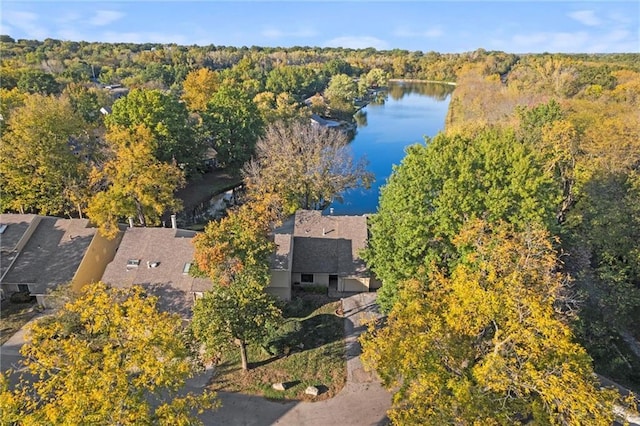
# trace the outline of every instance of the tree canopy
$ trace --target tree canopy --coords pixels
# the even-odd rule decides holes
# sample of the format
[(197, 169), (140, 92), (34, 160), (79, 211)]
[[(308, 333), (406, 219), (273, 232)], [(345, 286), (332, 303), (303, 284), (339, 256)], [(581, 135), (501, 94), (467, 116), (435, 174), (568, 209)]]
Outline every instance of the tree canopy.
[(461, 259), (451, 268), (430, 270), (423, 278), (411, 278), (402, 287), (385, 326), (378, 330), (373, 329), (362, 339), (364, 363), (376, 369), (386, 387), (397, 389), (389, 415), (393, 422), (400, 424), (528, 424), (610, 425), (614, 417), (613, 405), (618, 391), (600, 389), (592, 371), (591, 360), (582, 347), (575, 342), (565, 317), (561, 313), (566, 302), (566, 278), (556, 272), (556, 258), (547, 231), (535, 224), (520, 232), (515, 226), (500, 222), (494, 225), (478, 220), (471, 220), (452, 241)]
[(269, 126), (264, 136), (258, 141), (255, 158), (244, 167), (245, 180), (250, 198), (259, 198), (265, 194), (275, 194), (282, 200), (284, 212), (292, 213), (299, 209), (322, 209), (335, 199), (339, 199), (344, 191), (360, 187), (368, 187), (373, 178), (371, 173), (366, 171), (366, 160), (355, 161), (349, 151), (347, 135), (334, 129), (323, 129), (299, 122), (288, 125), (284, 123), (275, 123)]
[(414, 277), (421, 267), (428, 266), (434, 261), (445, 264), (455, 255), (451, 241), (468, 219), (483, 218), (490, 222), (504, 220), (521, 227), (536, 223), (552, 226), (555, 222), (555, 212), (561, 196), (560, 189), (555, 185), (552, 173), (543, 168), (537, 153), (517, 139), (512, 131), (488, 128), (480, 131), (474, 136), (440, 134), (426, 144), (410, 146), (401, 165), (395, 168), (386, 186), (382, 188), (378, 212), (370, 220), (371, 236), (368, 249), (365, 253), (368, 264), (384, 284), (379, 293), (379, 303), (388, 312), (396, 299), (398, 282)]
[(4, 389), (0, 389), (3, 403), (3, 422), (26, 424), (151, 425), (199, 424), (195, 415), (202, 410), (216, 407), (215, 394), (205, 391), (199, 395), (189, 394), (177, 396), (177, 392), (184, 386), (186, 379), (194, 373), (195, 366), (182, 324), (182, 320), (178, 315), (159, 312), (156, 307), (156, 298), (146, 294), (139, 286), (129, 289), (112, 289), (101, 283), (86, 286), (78, 298), (66, 304), (54, 314), (38, 320), (30, 329), (27, 341), (21, 350), (25, 358), (25, 365), (31, 377), (20, 382), (14, 390), (9, 390), (3, 377)]
[(193, 127), (189, 123), (187, 108), (175, 98), (158, 90), (152, 90), (134, 89), (125, 96), (115, 101), (112, 107), (112, 113), (105, 118), (105, 123), (109, 129), (119, 127), (133, 130), (140, 125), (146, 126), (151, 132), (157, 143), (153, 155), (160, 161), (167, 163), (174, 163), (187, 170), (193, 170), (199, 166), (206, 147), (196, 139)]
[(61, 215), (70, 213), (80, 204), (79, 215), (86, 200), (77, 189), (87, 184), (88, 164), (82, 161), (86, 152), (81, 147), (87, 147), (87, 126), (81, 116), (74, 111), (68, 99), (35, 94), (24, 97), (24, 105), (15, 109), (10, 116), (0, 144), (0, 177), (2, 209), (43, 214)]
[(250, 97), (243, 91), (235, 87), (223, 86), (209, 99), (206, 110), (202, 114), (204, 131), (207, 141), (212, 144), (218, 154), (218, 159), (224, 164), (234, 166), (240, 166), (253, 155), (256, 142), (263, 132), (263, 123), (257, 107)]
[(249, 368), (246, 350), (247, 344), (263, 342), (267, 328), (277, 322), (280, 317), (280, 311), (276, 306), (272, 297), (264, 291), (268, 282), (260, 280), (259, 276), (246, 269), (237, 273), (227, 285), (215, 284), (211, 290), (205, 293), (203, 297), (196, 301), (193, 318), (191, 326), (196, 339), (203, 344), (208, 354), (214, 356), (224, 348), (235, 344), (240, 350), (242, 366), (245, 371)]
[(93, 185), (99, 188), (88, 204), (88, 215), (98, 226), (103, 235), (112, 238), (117, 234), (119, 218), (136, 217), (142, 226), (158, 224), (161, 215), (167, 211), (176, 212), (181, 209), (180, 201), (174, 198), (174, 192), (184, 184), (184, 174), (177, 166), (159, 161), (153, 154), (156, 150), (157, 143), (151, 131), (142, 124), (132, 130), (121, 128), (114, 128), (107, 136), (115, 155), (100, 168), (94, 168), (91, 177)]

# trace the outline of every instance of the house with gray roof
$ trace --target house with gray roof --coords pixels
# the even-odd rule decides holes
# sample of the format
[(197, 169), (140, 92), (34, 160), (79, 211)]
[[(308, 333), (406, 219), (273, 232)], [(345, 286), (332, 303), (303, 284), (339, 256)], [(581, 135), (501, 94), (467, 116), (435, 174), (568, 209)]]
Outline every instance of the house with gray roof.
[[(360, 253), (367, 245), (367, 216), (343, 216), (323, 215), (320, 211), (300, 210), (273, 233), (277, 249), (272, 259), (271, 269), (272, 277), (271, 285), (266, 290), (285, 299), (290, 299), (291, 295), (290, 290), (292, 285), (317, 285), (324, 286), (339, 292), (359, 292), (375, 290), (382, 284), (368, 271)], [(288, 286), (289, 292), (284, 291)]]
[(193, 277), (189, 273), (194, 257), (194, 247), (191, 241), (197, 232), (173, 228), (153, 228), (131, 227), (125, 230), (117, 252), (107, 267), (101, 280), (113, 287), (124, 288), (139, 285), (159, 298), (158, 303), (159, 308), (166, 311), (176, 312), (187, 318), (191, 317), (194, 300), (212, 287), (210, 279)]
[(0, 286), (6, 295), (16, 292), (27, 292), (35, 296), (40, 304), (45, 305), (45, 298), (47, 294), (61, 284), (72, 282), (96, 235), (96, 228), (90, 227), (88, 219), (68, 219), (28, 214), (1, 214), (0, 219)]

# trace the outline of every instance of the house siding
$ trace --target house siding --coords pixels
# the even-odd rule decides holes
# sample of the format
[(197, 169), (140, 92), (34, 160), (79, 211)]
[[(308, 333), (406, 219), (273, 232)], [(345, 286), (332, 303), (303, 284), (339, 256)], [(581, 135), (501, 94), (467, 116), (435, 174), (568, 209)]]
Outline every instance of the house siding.
[(289, 271), (272, 271), (270, 285), (266, 289), (267, 293), (284, 300), (291, 300), (291, 275)]
[[(365, 292), (369, 290), (369, 278), (343, 278), (339, 280), (338, 287), (339, 291), (350, 292)], [(342, 287), (342, 289), (339, 288)]]

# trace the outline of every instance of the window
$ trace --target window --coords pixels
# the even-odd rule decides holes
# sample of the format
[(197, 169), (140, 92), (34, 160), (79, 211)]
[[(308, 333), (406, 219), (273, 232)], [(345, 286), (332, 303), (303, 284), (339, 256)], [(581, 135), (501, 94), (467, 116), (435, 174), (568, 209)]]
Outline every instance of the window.
[(313, 274), (301, 274), (301, 282), (306, 283), (312, 283), (314, 282), (314, 278)]
[(126, 267), (129, 268), (137, 268), (140, 264), (140, 259), (128, 259)]
[(188, 262), (184, 264), (183, 271), (182, 270), (183, 275), (188, 275), (191, 267), (191, 263), (189, 262)]

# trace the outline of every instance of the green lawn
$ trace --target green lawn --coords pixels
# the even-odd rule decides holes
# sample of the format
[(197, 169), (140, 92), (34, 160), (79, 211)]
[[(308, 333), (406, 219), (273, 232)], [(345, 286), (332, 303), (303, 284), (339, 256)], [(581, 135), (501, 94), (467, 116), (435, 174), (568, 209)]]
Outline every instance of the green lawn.
[[(285, 324), (274, 335), (278, 336), (267, 349), (259, 346), (251, 346), (248, 351), (250, 370), (244, 373), (241, 368), (238, 349), (223, 354), (222, 361), (217, 367), (211, 386), (215, 390), (234, 391), (263, 396), (276, 399), (315, 400), (331, 398), (342, 389), (346, 381), (346, 371), (343, 318), (335, 314), (341, 303), (318, 294), (303, 294), (295, 299), (284, 308)], [(316, 397), (311, 397), (304, 394), (305, 389), (311, 385), (318, 387), (322, 394)], [(283, 382), (288, 388), (284, 391), (272, 390), (272, 383)], [(269, 350), (277, 355), (272, 355)]]

